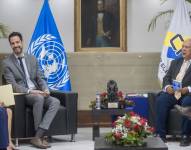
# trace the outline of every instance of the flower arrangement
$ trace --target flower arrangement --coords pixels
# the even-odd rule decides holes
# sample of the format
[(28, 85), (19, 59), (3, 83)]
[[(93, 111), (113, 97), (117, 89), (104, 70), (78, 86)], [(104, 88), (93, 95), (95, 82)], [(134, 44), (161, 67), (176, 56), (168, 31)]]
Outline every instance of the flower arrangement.
[(111, 132), (107, 133), (105, 137), (106, 142), (107, 142), (118, 145), (129, 146), (144, 146), (144, 141), (143, 141), (146, 137), (151, 136), (153, 135), (154, 129), (148, 125), (147, 120), (141, 117), (133, 112), (130, 112), (121, 117), (119, 116), (117, 120), (113, 123), (113, 127)]
[[(120, 91), (116, 93), (116, 95), (117, 99), (116, 99), (119, 105), (119, 108), (131, 107), (135, 105), (135, 103), (131, 100), (126, 99), (122, 91)], [(108, 93), (106, 92), (104, 92), (100, 94), (101, 106), (101, 108), (107, 108), (108, 102), (110, 102), (109, 98), (108, 97)], [(89, 107), (91, 108), (95, 108), (96, 106), (96, 100), (92, 100), (94, 101), (91, 101)]]

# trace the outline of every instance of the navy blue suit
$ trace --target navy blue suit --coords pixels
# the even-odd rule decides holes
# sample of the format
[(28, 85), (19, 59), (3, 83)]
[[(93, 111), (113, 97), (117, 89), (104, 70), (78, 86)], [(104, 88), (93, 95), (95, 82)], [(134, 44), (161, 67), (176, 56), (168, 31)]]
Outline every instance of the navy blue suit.
[[(175, 99), (174, 95), (171, 95), (166, 92), (162, 92), (157, 96), (156, 103), (156, 131), (163, 139), (166, 135), (166, 127), (168, 116), (170, 109), (172, 109), (175, 104), (179, 104), (183, 106), (191, 106), (191, 95), (190, 93), (182, 96), (177, 102), (176, 97)], [(183, 58), (178, 58), (180, 59), (173, 60), (168, 71), (166, 75), (163, 79), (163, 89), (168, 85), (172, 85), (172, 80), (176, 79), (176, 77), (179, 72), (184, 60)], [(182, 131), (182, 135), (186, 135), (189, 136), (191, 132), (191, 119), (190, 121), (187, 117), (183, 116), (182, 119), (182, 123), (181, 127)], [(182, 80), (182, 87), (186, 87), (191, 86), (191, 65), (190, 65), (186, 72), (184, 77)]]

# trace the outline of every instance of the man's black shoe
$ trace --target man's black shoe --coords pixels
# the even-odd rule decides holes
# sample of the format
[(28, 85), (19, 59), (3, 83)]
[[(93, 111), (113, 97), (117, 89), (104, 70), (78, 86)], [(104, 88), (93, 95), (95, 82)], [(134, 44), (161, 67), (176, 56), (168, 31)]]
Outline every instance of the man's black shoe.
[(160, 137), (163, 142), (166, 143), (167, 143), (167, 139), (164, 137)]
[(189, 136), (184, 135), (181, 137), (180, 146), (189, 146), (190, 144), (190, 140)]

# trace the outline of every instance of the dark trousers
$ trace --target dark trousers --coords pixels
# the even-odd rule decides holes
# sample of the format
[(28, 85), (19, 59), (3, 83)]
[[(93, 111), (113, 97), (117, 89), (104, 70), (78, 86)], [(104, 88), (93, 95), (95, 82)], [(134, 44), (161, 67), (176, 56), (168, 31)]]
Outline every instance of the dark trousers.
[[(167, 122), (170, 109), (172, 109), (175, 104), (177, 104), (181, 105), (185, 107), (186, 106), (191, 106), (191, 96), (185, 96), (181, 98), (181, 99), (177, 101), (174, 96), (169, 94), (165, 92), (162, 92), (157, 96), (156, 101), (156, 134), (157, 132), (160, 136), (161, 137), (165, 137), (166, 135)], [(182, 131), (182, 135), (186, 135), (189, 136), (191, 132), (191, 119), (190, 121), (187, 117), (183, 116), (182, 119), (181, 129)]]
[(8, 145), (8, 121), (6, 108), (0, 107), (0, 150), (3, 149), (5, 149)]

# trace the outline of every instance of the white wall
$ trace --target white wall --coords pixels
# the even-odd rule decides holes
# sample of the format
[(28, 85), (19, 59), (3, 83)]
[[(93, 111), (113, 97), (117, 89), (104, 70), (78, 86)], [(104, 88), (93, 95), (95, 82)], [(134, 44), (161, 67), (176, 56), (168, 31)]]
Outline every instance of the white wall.
[[(0, 22), (1, 22), (9, 26), (10, 31), (18, 31), (22, 33), (25, 41), (25, 48), (27, 48), (33, 33), (41, 9), (43, 4), (43, 0), (0, 0)], [(74, 50), (74, 0), (49, 0), (49, 4), (51, 8), (55, 20), (61, 37), (68, 52), (73, 52)], [(1, 39), (0, 42), (0, 53), (5, 52), (3, 53), (11, 52), (11, 50), (7, 41), (7, 39)]]
[(148, 25), (153, 17), (154, 16), (161, 10), (165, 10), (170, 8), (174, 8), (174, 4), (177, 0), (169, 0), (161, 6), (160, 0), (128, 0), (127, 13), (127, 21), (128, 19), (127, 28), (127, 35), (128, 51), (131, 52), (159, 52), (161, 51), (167, 28), (165, 23), (166, 19), (164, 18), (163, 18), (157, 22), (157, 27), (155, 28), (157, 29), (152, 32), (148, 32), (147, 29)]
[[(164, 39), (166, 30), (165, 27), (164, 19), (163, 19), (157, 23), (157, 29), (153, 32), (147, 32), (147, 26), (152, 17), (159, 11), (168, 8), (174, 8), (174, 4), (176, 0), (170, 0), (164, 5), (160, 6), (160, 0), (128, 0), (127, 9), (127, 44), (129, 52), (160, 52), (162, 48), (162, 43)], [(25, 42), (25, 47), (26, 49), (29, 43), (40, 12), (44, 0), (0, 0), (0, 22), (4, 23), (10, 27), (10, 31), (19, 31), (23, 34)], [(64, 42), (65, 47), (67, 52), (74, 52), (74, 0), (49, 0), (50, 6), (52, 10), (58, 28), (61, 36)], [(11, 52), (7, 39), (0, 39), (0, 53), (6, 53)]]

